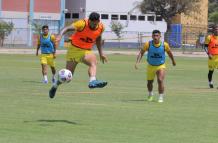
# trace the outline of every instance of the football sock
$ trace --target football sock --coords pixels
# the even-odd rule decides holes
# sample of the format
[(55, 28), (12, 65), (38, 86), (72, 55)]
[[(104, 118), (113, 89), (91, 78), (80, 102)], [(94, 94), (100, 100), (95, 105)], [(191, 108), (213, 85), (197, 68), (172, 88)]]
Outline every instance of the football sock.
[(153, 96), (153, 92), (152, 91), (148, 93), (149, 96)]
[(93, 76), (91, 77), (90, 78), (89, 82), (90, 82), (97, 79), (95, 78), (97, 77)]
[(209, 84), (212, 80), (212, 76), (214, 71), (212, 70), (213, 71), (209, 70), (208, 74), (208, 78)]
[(48, 79), (47, 75), (45, 75), (43, 76), (45, 81), (48, 81)]

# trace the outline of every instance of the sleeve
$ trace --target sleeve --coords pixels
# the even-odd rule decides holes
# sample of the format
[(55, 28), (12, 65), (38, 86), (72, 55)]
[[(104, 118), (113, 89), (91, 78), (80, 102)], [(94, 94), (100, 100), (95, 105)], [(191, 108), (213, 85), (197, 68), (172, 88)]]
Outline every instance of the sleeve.
[(164, 42), (164, 47), (166, 52), (170, 51), (170, 47), (168, 43), (166, 42)]
[(142, 50), (147, 51), (148, 51), (149, 46), (149, 42), (146, 42), (143, 47)]
[(54, 42), (55, 42), (55, 35), (51, 34), (51, 41)]
[(72, 25), (75, 29), (76, 31), (80, 31), (84, 29), (85, 25), (85, 21), (83, 20), (79, 20), (73, 23), (72, 24)]
[(209, 44), (210, 42), (211, 36), (209, 34), (205, 39), (205, 44)]

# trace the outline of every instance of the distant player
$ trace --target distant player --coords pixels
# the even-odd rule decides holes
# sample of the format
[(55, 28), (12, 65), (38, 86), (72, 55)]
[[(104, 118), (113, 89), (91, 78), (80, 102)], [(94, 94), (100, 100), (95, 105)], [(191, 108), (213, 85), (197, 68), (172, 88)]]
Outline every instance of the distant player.
[(214, 70), (218, 68), (218, 25), (214, 25), (212, 28), (212, 30), (213, 34), (207, 36), (205, 40), (205, 48), (204, 48), (208, 56), (208, 70), (209, 68), (208, 77), (209, 87), (212, 88), (214, 87), (213, 84), (212, 78)]
[(43, 79), (43, 83), (48, 83), (48, 75), (47, 77), (48, 71), (48, 65), (50, 66), (52, 73), (52, 83), (55, 83), (55, 76), (56, 72), (54, 59), (56, 58), (56, 51), (55, 36), (49, 33), (49, 27), (47, 25), (43, 25), (45, 26), (42, 26), (42, 33), (39, 37), (38, 39), (38, 43), (36, 51), (36, 56), (38, 56), (39, 49), (41, 49), (40, 61), (41, 63)]
[[(59, 35), (57, 36), (56, 41), (59, 42), (64, 34), (68, 31), (76, 31), (72, 34), (71, 39), (72, 41), (70, 47), (68, 47), (66, 58), (66, 69), (70, 70), (73, 74), (75, 70), (78, 63), (83, 63), (88, 66), (89, 83), (88, 86), (90, 88), (102, 88), (107, 85), (106, 81), (97, 80), (96, 78), (97, 60), (95, 55), (92, 51), (93, 46), (96, 44), (99, 53), (100, 59), (103, 63), (108, 61), (106, 57), (103, 53), (101, 44), (102, 44), (101, 36), (103, 31), (104, 31), (104, 27), (102, 23), (100, 21), (100, 16), (98, 13), (94, 12), (90, 14), (88, 19), (83, 19), (76, 22), (62, 29)], [(61, 83), (59, 80), (50, 90), (49, 93), (50, 98), (54, 98), (56, 91), (58, 87)]]
[(159, 30), (154, 30), (152, 33), (152, 39), (154, 39), (150, 41), (145, 43), (143, 48), (140, 51), (137, 57), (136, 63), (135, 65), (135, 69), (138, 69), (138, 63), (141, 61), (142, 57), (147, 50), (147, 64), (148, 62), (147, 69), (147, 81), (148, 97), (148, 101), (152, 101), (153, 99), (153, 82), (156, 74), (157, 78), (158, 85), (159, 97), (158, 102), (163, 102), (164, 92), (164, 86), (165, 70), (166, 66), (165, 65), (165, 53), (166, 51), (172, 61), (173, 66), (177, 65), (176, 64), (172, 53), (168, 44), (169, 43), (163, 42), (160, 40), (161, 36), (161, 34)]

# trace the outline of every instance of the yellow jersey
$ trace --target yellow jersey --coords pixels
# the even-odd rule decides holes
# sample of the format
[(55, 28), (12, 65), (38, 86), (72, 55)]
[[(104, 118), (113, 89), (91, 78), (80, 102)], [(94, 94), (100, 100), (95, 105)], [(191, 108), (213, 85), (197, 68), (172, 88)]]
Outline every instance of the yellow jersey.
[[(164, 47), (166, 52), (169, 51), (170, 51), (170, 47), (168, 43), (166, 42), (164, 42)], [(149, 47), (149, 42), (146, 42), (143, 47), (142, 49), (145, 51), (148, 51)], [(161, 44), (161, 42), (157, 44), (154, 43), (154, 45), (155, 47), (159, 47)]]

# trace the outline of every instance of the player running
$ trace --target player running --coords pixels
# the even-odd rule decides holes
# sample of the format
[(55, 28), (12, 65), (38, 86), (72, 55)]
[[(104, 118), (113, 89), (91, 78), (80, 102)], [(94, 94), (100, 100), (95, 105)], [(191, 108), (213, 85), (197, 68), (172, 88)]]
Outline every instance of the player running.
[(137, 57), (136, 63), (135, 65), (135, 69), (138, 69), (138, 63), (141, 61), (142, 57), (147, 50), (147, 63), (148, 61), (147, 70), (147, 81), (148, 97), (148, 101), (153, 101), (153, 82), (156, 74), (157, 78), (158, 85), (159, 97), (158, 102), (163, 102), (164, 92), (164, 88), (165, 68), (166, 68), (165, 61), (165, 53), (166, 51), (172, 61), (173, 66), (177, 65), (176, 64), (172, 53), (168, 44), (169, 43), (163, 42), (160, 40), (161, 36), (161, 32), (158, 30), (154, 30), (152, 33), (152, 39), (154, 39), (150, 41), (145, 43), (143, 48), (140, 51)]

